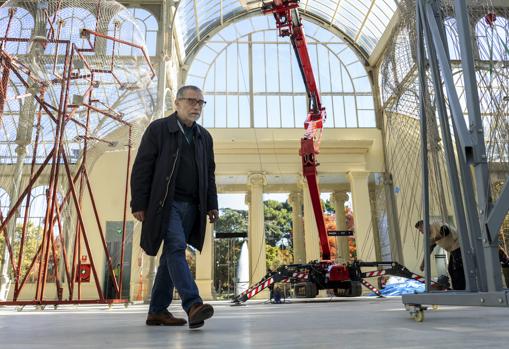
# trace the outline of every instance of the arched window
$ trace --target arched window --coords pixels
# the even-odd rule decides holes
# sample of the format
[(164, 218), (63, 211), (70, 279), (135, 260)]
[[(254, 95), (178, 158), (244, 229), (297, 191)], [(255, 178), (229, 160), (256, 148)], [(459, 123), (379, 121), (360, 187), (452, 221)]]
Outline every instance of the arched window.
[[(110, 36), (113, 36), (115, 31), (115, 26), (118, 26), (117, 33), (120, 31), (120, 33), (116, 35), (121, 39), (129, 42), (138, 43), (143, 42), (146, 46), (149, 56), (155, 56), (157, 51), (157, 42), (158, 24), (156, 18), (147, 10), (140, 8), (128, 8), (115, 15), (109, 25), (108, 31)], [(126, 45), (119, 45), (116, 54), (124, 56), (135, 55), (137, 56), (142, 55), (142, 51)], [(135, 18), (138, 30), (135, 30), (133, 22), (124, 20), (122, 19), (127, 16)], [(111, 54), (112, 45), (108, 42), (108, 53)], [(141, 35), (142, 37), (138, 39), (137, 35)]]
[[(10, 16), (9, 15), (9, 11), (10, 7), (0, 8), (0, 37), (23, 38), (30, 38), (34, 24), (34, 20), (31, 14), (26, 10), (22, 8), (14, 8), (15, 12), (10, 25), (8, 34), (7, 29)], [(4, 49), (10, 54), (23, 54), (27, 53), (29, 44), (26, 42), (8, 42), (4, 42)]]
[(483, 17), (476, 25), (476, 35), (480, 59), (492, 61), (505, 61), (509, 60), (509, 20), (491, 13)]
[[(268, 16), (259, 16), (246, 19), (228, 26), (215, 35), (206, 42), (192, 61), (186, 83), (196, 85), (203, 89), (207, 103), (201, 121), (206, 127), (257, 128), (302, 128), (307, 112), (306, 93), (299, 68), (289, 40), (278, 36), (272, 18)], [(304, 24), (308, 45), (309, 53), (318, 87), (328, 116), (325, 127), (376, 127), (375, 116), (371, 84), (364, 66), (350, 47), (333, 33), (306, 20)]]
[[(45, 185), (32, 188), (31, 193), (30, 204), (28, 214), (29, 222), (30, 220), (33, 224), (40, 232), (42, 234), (47, 205), (47, 194), (48, 186)], [(24, 214), (24, 208), (26, 201), (24, 201), (23, 206), (22, 214)]]

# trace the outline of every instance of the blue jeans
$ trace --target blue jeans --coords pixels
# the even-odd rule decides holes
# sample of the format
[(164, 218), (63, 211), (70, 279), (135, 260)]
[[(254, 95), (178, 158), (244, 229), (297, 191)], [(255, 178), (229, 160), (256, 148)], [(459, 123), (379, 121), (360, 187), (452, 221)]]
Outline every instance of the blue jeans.
[(196, 303), (202, 303), (199, 292), (185, 257), (185, 253), (187, 246), (186, 242), (197, 217), (197, 205), (186, 202), (173, 202), (171, 205), (169, 223), (164, 238), (164, 245), (159, 265), (152, 290), (151, 300), (149, 310), (149, 314), (158, 313), (166, 310), (172, 301), (174, 288), (177, 289), (181, 299), (183, 309), (187, 312), (192, 305)]

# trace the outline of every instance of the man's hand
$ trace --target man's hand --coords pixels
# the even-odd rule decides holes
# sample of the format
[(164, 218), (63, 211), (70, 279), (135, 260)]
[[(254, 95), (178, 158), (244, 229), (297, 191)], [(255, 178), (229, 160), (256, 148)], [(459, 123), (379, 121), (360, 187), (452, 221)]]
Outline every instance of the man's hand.
[(216, 222), (219, 217), (219, 213), (218, 210), (214, 210), (216, 209), (208, 211), (209, 222), (212, 223)]
[(144, 220), (144, 215), (145, 211), (137, 211), (132, 213), (135, 218), (136, 219), (141, 222), (145, 221)]

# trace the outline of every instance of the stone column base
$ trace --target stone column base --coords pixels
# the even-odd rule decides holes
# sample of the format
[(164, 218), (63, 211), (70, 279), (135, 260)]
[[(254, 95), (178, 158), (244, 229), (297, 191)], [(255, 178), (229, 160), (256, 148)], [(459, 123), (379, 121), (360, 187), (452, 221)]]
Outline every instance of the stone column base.
[(215, 300), (216, 298), (216, 294), (213, 285), (213, 280), (207, 279), (199, 279), (195, 281), (197, 286), (199, 290), (200, 295), (203, 300)]

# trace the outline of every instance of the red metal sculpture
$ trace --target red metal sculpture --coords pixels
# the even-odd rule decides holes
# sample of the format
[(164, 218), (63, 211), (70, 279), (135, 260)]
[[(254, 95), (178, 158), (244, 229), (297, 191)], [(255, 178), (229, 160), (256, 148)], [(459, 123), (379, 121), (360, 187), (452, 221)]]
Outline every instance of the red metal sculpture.
[[(58, 17), (58, 11), (69, 5), (69, 1), (56, 1), (48, 8), (47, 2), (33, 2), (39, 20), (46, 35), (29, 38), (15, 37), (11, 35), (10, 27), (16, 11), (14, 7), (10, 8), (8, 24), (4, 36), (0, 38), (0, 69), (2, 73), (0, 85), (0, 122), (3, 115), (10, 79), (25, 87), (28, 96), (19, 96), (14, 92), (15, 98), (34, 98), (38, 107), (35, 123), (35, 137), (28, 184), (17, 197), (11, 198), (12, 205), (5, 217), (0, 216), (0, 232), (3, 236), (10, 255), (10, 266), (14, 280), (13, 298), (1, 303), (8, 305), (45, 305), (49, 304), (104, 303), (126, 302), (121, 295), (127, 208), (128, 184), (131, 155), (132, 124), (124, 120), (122, 114), (115, 111), (103, 100), (93, 94), (107, 74), (119, 89), (129, 89), (131, 82), (125, 80), (125, 74), (116, 70), (116, 46), (123, 45), (139, 51), (139, 55), (150, 69), (150, 79), (155, 75), (144, 46), (120, 39), (117, 24), (111, 36), (105, 34), (105, 28), (98, 25), (103, 16), (112, 16), (102, 8), (102, 2), (98, 0), (95, 12), (97, 23), (94, 31), (83, 27), (79, 33), (84, 44), (80, 46), (71, 40), (61, 38), (64, 21)], [(124, 198), (122, 240), (119, 275), (115, 275), (110, 252), (107, 247), (101, 221), (94, 198), (93, 190), (87, 171), (87, 153), (90, 147), (89, 142), (110, 142), (95, 136), (91, 131), (89, 121), (92, 115), (99, 116), (112, 120), (119, 126), (128, 127), (127, 157)], [(46, 196), (47, 202), (41, 243), (26, 272), (22, 272), (31, 194), (34, 185), (49, 166), (50, 172)], [(101, 242), (109, 275), (113, 283), (115, 299), (107, 299), (99, 277), (90, 244), (93, 229), (97, 232)], [(8, 43), (24, 43), (31, 46), (38, 45), (44, 57), (44, 76), (49, 78), (44, 78), (15, 53), (9, 52)], [(64, 144), (66, 129), (72, 125), (78, 125), (79, 134), (73, 141), (82, 142), (82, 157), (73, 172)], [(43, 116), (51, 119), (54, 125), (53, 145), (44, 161), (39, 164), (35, 163), (40, 145), (41, 120)], [(70, 205), (74, 211), (77, 220), (72, 245), (72, 251), (67, 251), (62, 230), (62, 211)], [(19, 248), (14, 249), (12, 238), (7, 232), (8, 224), (13, 224), (24, 201), (25, 203)], [(35, 265), (38, 265), (35, 295), (32, 300), (19, 300), (20, 295)], [(95, 227), (86, 226), (82, 212), (85, 193), (89, 196), (95, 220)], [(57, 299), (47, 300), (45, 294), (50, 262), (55, 280)], [(97, 299), (82, 299), (81, 283), (93, 279), (97, 292)], [(89, 86), (79, 100), (71, 100), (71, 84), (80, 81)], [(67, 181), (68, 190), (61, 199), (57, 197), (60, 181)], [(46, 98), (49, 88), (59, 91), (57, 100)], [(86, 115), (85, 122), (79, 121), (76, 116), (78, 112)], [(65, 273), (59, 270), (59, 258), (63, 258)], [(57, 253), (55, 240), (58, 236), (61, 251)], [(108, 44), (113, 48), (108, 56), (104, 51)], [(108, 57), (110, 61), (98, 60), (98, 56)], [(117, 11), (125, 9), (119, 5)]]

